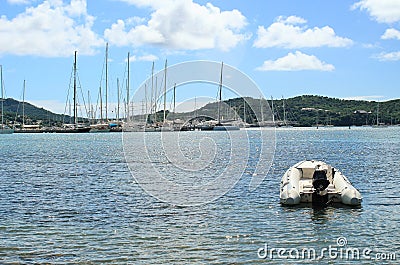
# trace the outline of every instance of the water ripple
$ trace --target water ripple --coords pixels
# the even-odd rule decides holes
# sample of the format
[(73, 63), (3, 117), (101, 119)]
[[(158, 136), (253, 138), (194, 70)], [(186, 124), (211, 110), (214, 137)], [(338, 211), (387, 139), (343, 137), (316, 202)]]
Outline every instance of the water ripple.
[[(369, 247), (377, 251), (400, 251), (398, 225), (400, 221), (399, 178), (398, 164), (400, 151), (400, 128), (372, 129), (277, 129), (277, 146), (273, 168), (256, 191), (250, 192), (248, 188), (255, 163), (251, 159), (257, 156), (258, 150), (251, 150), (249, 165), (244, 175), (233, 189), (215, 202), (201, 206), (177, 207), (159, 201), (145, 193), (135, 182), (125, 165), (120, 134), (89, 134), (73, 135), (51, 134), (13, 135), (7, 138), (1, 138), (0, 175), (0, 264), (207, 264), (254, 264), (311, 263), (297, 260), (260, 260), (257, 256), (257, 250), (267, 244), (271, 247), (303, 248), (308, 247), (320, 248), (335, 244), (338, 236), (345, 236), (350, 247)], [(322, 159), (339, 168), (361, 192), (364, 198), (363, 207), (354, 209), (346, 207), (315, 209), (304, 207), (280, 207), (278, 198), (280, 178), (287, 168), (305, 158)], [(185, 146), (188, 157), (198, 158), (199, 154), (191, 151), (189, 146)], [(366, 260), (346, 261), (340, 263), (369, 264)], [(163, 167), (163, 160), (154, 159), (157, 166)], [(186, 135), (187, 141), (196, 136), (194, 132)], [(148, 166), (140, 163), (138, 158), (138, 167)]]

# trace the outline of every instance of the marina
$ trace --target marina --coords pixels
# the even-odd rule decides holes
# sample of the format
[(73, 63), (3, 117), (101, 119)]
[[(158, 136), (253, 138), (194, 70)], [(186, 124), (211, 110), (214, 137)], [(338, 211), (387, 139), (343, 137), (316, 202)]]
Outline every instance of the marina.
[[(105, 70), (105, 93), (100, 83), (98, 101), (95, 108), (91, 102), (90, 92), (85, 99), (79, 80), (77, 61), (77, 51), (74, 52), (73, 66), (68, 94), (72, 93), (73, 104), (66, 104), (64, 114), (56, 114), (42, 108), (46, 116), (40, 119), (33, 117), (25, 111), (25, 79), (23, 85), (22, 102), (4, 98), (4, 85), (1, 89), (2, 93), (2, 133), (83, 133), (90, 132), (94, 133), (117, 132), (146, 132), (212, 130), (221, 131), (238, 130), (251, 127), (314, 127), (318, 128), (322, 127), (345, 126), (349, 128), (353, 126), (364, 126), (383, 127), (399, 125), (400, 116), (398, 100), (391, 100), (384, 102), (367, 102), (352, 100), (342, 101), (338, 99), (319, 96), (302, 95), (289, 99), (268, 100), (262, 97), (258, 98), (244, 95), (223, 100), (223, 90), (231, 90), (224, 83), (224, 75), (237, 74), (245, 78), (249, 85), (258, 90), (253, 81), (236, 69), (230, 66), (226, 66), (230, 73), (224, 74), (224, 63), (208, 62), (191, 62), (181, 63), (189, 69), (196, 70), (200, 67), (194, 64), (204, 65), (215, 69), (210, 76), (201, 76), (199, 80), (186, 80), (177, 86), (193, 82), (209, 82), (214, 84), (218, 92), (215, 100), (197, 109), (195, 97), (194, 109), (183, 112), (176, 112), (176, 81), (183, 77), (176, 77), (177, 72), (182, 70), (180, 64), (174, 65), (169, 68), (175, 78), (169, 81), (167, 73), (168, 68), (166, 59), (164, 69), (154, 73), (154, 61), (152, 65), (151, 75), (136, 91), (134, 96), (130, 96), (130, 64), (128, 52), (126, 68), (126, 97), (122, 98), (121, 88), (117, 77), (117, 105), (112, 117), (109, 113), (108, 98), (108, 44), (107, 42), (104, 66)], [(167, 94), (173, 94), (172, 100), (167, 109)], [(31, 112), (37, 112), (38, 108), (28, 103)], [(162, 89), (157, 89), (157, 81), (162, 78)], [(378, 112), (385, 105), (385, 115)], [(347, 112), (350, 104), (351, 115), (341, 113)], [(51, 121), (50, 116), (57, 116), (56, 120)], [(307, 107), (320, 105), (324, 108)], [(357, 109), (359, 105), (368, 110)], [(7, 120), (3, 118), (5, 113), (9, 116)], [(67, 96), (67, 102), (71, 102), (71, 97)], [(217, 75), (219, 78), (218, 84), (215, 84)], [(103, 104), (103, 94), (105, 94), (105, 104)], [(87, 115), (83, 115), (82, 106)], [(137, 109), (141, 103), (142, 110)], [(218, 75), (216, 67), (220, 67)], [(69, 107), (69, 115), (65, 114)], [(125, 104), (120, 104), (121, 98)], [(6, 109), (3, 102), (7, 102)], [(376, 115), (369, 115), (376, 111)], [(3, 74), (1, 77), (3, 85)]]

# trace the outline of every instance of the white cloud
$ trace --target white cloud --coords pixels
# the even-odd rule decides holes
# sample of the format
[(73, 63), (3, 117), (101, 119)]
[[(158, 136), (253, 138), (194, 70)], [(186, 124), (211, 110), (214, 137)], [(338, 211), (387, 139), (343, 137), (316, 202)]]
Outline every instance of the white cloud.
[(140, 25), (130, 29), (131, 30), (127, 29), (126, 24), (123, 20), (119, 20), (112, 25), (110, 29), (106, 29), (104, 33), (105, 38), (112, 44), (119, 46), (129, 46), (127, 45), (139, 46), (147, 43), (152, 44), (162, 44), (165, 40), (163, 36), (158, 32), (144, 25)]
[(128, 18), (126, 21), (126, 25), (131, 25), (136, 26), (134, 25), (142, 24), (146, 22), (146, 19), (144, 18), (139, 17), (135, 16), (135, 17)]
[(389, 53), (383, 52), (379, 54), (373, 56), (373, 58), (378, 59), (380, 61), (399, 61), (400, 59), (400, 51), (396, 51), (398, 52), (391, 52)]
[(392, 23), (400, 21), (400, 1), (396, 0), (362, 0), (354, 4), (350, 7), (354, 10), (355, 9), (366, 10), (372, 18), (381, 23)]
[(361, 47), (368, 49), (372, 49), (381, 47), (378, 45), (380, 44), (374, 43), (375, 44), (369, 43), (365, 43), (361, 45), (363, 46)]
[(259, 48), (279, 47), (288, 48), (320, 47), (322, 46), (335, 47), (344, 47), (352, 45), (353, 41), (347, 38), (339, 37), (331, 27), (327, 26), (320, 28), (317, 27), (311, 28), (297, 24), (305, 24), (307, 21), (301, 17), (291, 16), (287, 18), (280, 17), (266, 29), (264, 26), (258, 26), (257, 38), (252, 46)]
[(396, 39), (400, 40), (400, 31), (392, 28), (388, 29), (385, 32), (381, 37), (381, 39), (387, 40), (388, 39)]
[[(150, 54), (145, 54), (147, 55), (138, 56), (134, 55), (129, 57), (130, 62), (139, 61), (157, 61), (159, 59), (156, 55)], [(127, 60), (128, 59), (124, 60), (127, 61)]]
[(283, 17), (285, 16), (280, 16), (275, 20), (278, 22), (289, 24), (295, 25), (296, 24), (304, 24), (308, 22), (304, 19), (300, 17), (295, 16)]
[(96, 48), (104, 45), (104, 41), (92, 30), (93, 23), (95, 18), (87, 13), (86, 0), (71, 0), (70, 4), (65, 4), (60, 0), (47, 0), (35, 7), (29, 7), (22, 13), (9, 20), (6, 16), (0, 16), (0, 54), (5, 53), (21, 55), (33, 55), (49, 57), (67, 56), (71, 56), (74, 50), (78, 50), (80, 54), (93, 54)]
[[(248, 23), (246, 19), (239, 10), (223, 11), (209, 3), (204, 6), (193, 2), (193, 0), (173, 1), (175, 0), (152, 0), (148, 1), (140, 0), (120, 0), (141, 7), (148, 7), (152, 9), (151, 17), (145, 22), (131, 27), (128, 22), (133, 19), (123, 20), (119, 20), (104, 32), (104, 36), (111, 43), (118, 46), (128, 46), (126, 45), (138, 46), (149, 44), (177, 50), (193, 50), (217, 48), (224, 51), (230, 50), (241, 42), (246, 40), (250, 37), (242, 31)], [(142, 22), (136, 17), (135, 22)]]
[(157, 61), (159, 59), (156, 55), (150, 54), (149, 55), (145, 55), (141, 56), (138, 57), (138, 61)]
[(296, 71), (307, 70), (328, 71), (332, 71), (335, 69), (333, 65), (320, 61), (316, 56), (312, 55), (308, 55), (303, 53), (299, 51), (294, 52), (296, 53), (289, 53), (285, 56), (278, 59), (274, 61), (270, 60), (264, 61), (263, 65), (255, 69), (261, 71)]

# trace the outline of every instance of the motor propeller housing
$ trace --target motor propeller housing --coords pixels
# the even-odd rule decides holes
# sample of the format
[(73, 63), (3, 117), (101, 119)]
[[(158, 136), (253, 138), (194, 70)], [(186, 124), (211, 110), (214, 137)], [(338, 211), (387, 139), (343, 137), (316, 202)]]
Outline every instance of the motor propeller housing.
[(318, 193), (325, 190), (329, 185), (330, 183), (327, 177), (327, 173), (326, 170), (322, 170), (316, 169), (313, 175), (313, 178), (312, 183), (315, 190)]

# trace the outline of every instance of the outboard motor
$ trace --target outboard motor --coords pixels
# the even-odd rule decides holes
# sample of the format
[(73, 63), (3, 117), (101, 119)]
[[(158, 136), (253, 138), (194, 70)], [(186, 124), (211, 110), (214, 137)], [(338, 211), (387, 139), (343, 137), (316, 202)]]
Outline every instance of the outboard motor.
[(313, 175), (313, 179), (312, 183), (314, 188), (315, 188), (316, 192), (320, 192), (325, 190), (329, 185), (329, 180), (327, 179), (327, 175), (325, 170), (315, 170), (314, 174)]
[(317, 168), (314, 173), (312, 183), (315, 190), (315, 191), (312, 196), (312, 200), (313, 204), (319, 207), (325, 207), (328, 202), (328, 195), (326, 191), (325, 191), (329, 185), (330, 183), (328, 179), (327, 180), (327, 175), (325, 170), (321, 170)]

